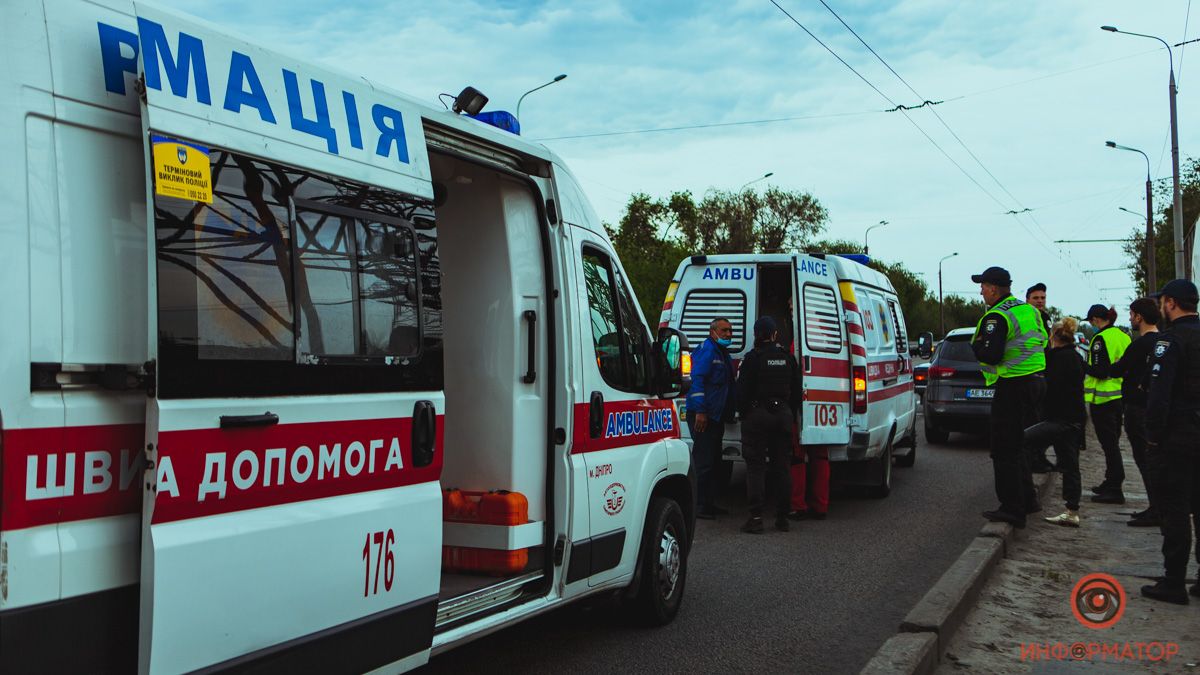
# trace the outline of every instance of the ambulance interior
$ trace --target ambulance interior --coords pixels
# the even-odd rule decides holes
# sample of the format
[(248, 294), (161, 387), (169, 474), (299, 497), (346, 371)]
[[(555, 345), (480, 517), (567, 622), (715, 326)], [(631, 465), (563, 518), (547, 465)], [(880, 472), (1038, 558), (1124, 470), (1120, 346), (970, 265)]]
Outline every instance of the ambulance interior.
[[(775, 320), (779, 333), (778, 342), (786, 348), (790, 348), (793, 343), (795, 321), (793, 317), (795, 305), (791, 303), (794, 271), (789, 263), (779, 264), (762, 264), (758, 266), (757, 274), (758, 282), (758, 304), (755, 318), (769, 316)], [(751, 346), (753, 337), (749, 336), (747, 347)], [(793, 311), (789, 311), (789, 304), (792, 304)], [(748, 326), (748, 333), (752, 331), (752, 326)]]
[[(437, 246), (442, 276), (445, 418), (443, 469), (443, 570), (438, 621), (440, 626), (519, 597), (523, 589), (542, 576), (547, 513), (548, 411), (550, 380), (547, 339), (546, 282), (542, 220), (531, 186), (502, 172), (447, 155), (431, 153), (431, 170), (436, 193)], [(487, 499), (509, 513), (507, 524), (490, 519)], [(528, 505), (527, 520), (519, 513), (522, 496)]]

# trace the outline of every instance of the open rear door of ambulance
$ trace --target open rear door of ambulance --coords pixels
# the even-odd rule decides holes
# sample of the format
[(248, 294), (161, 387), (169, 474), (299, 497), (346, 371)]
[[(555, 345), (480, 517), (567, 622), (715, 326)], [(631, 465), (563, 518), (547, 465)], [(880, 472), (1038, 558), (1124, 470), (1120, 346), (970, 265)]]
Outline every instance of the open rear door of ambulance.
[[(149, 398), (146, 429), (147, 468), (143, 511), (139, 669), (143, 674), (243, 667), (272, 672), (364, 672), (386, 665), (413, 667), (429, 659), (440, 580), (442, 427), (440, 321), (430, 182), (419, 113), (374, 93), (368, 86), (297, 64), (163, 12), (139, 7), (138, 35), (129, 34), (145, 84), (142, 109), (148, 171)], [(314, 135), (322, 126), (341, 136), (341, 154), (333, 137)]]
[(849, 422), (851, 391), (850, 349), (847, 342), (835, 272), (825, 260), (803, 255), (796, 258), (796, 291), (799, 327), (798, 338), (803, 391), (801, 443), (805, 445), (844, 444), (849, 441)]

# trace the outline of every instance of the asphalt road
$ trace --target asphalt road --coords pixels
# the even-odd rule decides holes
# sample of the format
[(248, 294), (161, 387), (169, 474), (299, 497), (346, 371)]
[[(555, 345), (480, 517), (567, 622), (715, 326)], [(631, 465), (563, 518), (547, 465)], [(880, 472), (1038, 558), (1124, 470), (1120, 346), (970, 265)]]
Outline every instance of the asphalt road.
[(683, 607), (673, 624), (656, 630), (630, 626), (613, 604), (570, 606), (518, 625), (435, 658), (425, 672), (570, 672), (574, 673), (757, 672), (857, 673), (895, 629), (906, 613), (962, 551), (984, 523), (979, 511), (995, 506), (990, 463), (984, 439), (952, 434), (949, 445), (928, 447), (920, 437), (916, 467), (909, 469), (894, 468), (892, 496), (882, 500), (867, 498), (850, 489), (836, 490), (828, 521), (794, 523), (791, 533), (768, 532), (759, 536), (743, 534), (738, 529), (744, 519), (744, 494), (736, 488), (742, 472), (735, 471), (733, 488), (722, 502), (735, 513), (716, 521), (700, 521), (691, 559)]

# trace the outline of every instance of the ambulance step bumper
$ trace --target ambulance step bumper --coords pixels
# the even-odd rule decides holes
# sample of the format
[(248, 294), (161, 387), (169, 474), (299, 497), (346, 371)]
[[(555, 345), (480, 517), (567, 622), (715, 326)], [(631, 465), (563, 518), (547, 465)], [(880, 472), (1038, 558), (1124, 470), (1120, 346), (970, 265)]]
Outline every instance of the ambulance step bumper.
[(517, 598), (525, 585), (541, 578), (544, 573), (536, 571), (495, 584), (439, 603), (434, 628), (440, 628), (451, 623), (491, 608), (497, 605)]

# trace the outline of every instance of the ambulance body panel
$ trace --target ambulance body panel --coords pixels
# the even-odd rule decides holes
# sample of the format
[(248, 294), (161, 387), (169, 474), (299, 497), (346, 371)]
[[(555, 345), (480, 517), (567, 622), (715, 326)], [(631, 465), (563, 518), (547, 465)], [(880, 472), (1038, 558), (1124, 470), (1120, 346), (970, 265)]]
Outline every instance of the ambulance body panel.
[[(887, 277), (847, 257), (819, 254), (729, 254), (690, 257), (679, 264), (660, 318), (660, 326), (677, 328), (686, 334), (693, 348), (706, 338), (713, 318), (728, 318), (735, 329), (730, 352), (736, 367), (753, 345), (752, 324), (762, 316), (772, 316), (780, 327), (780, 341), (791, 350), (801, 368), (804, 391), (800, 441), (805, 446), (825, 446), (833, 462), (871, 460), (878, 465), (895, 447), (913, 443), (915, 428), (915, 397), (903, 313), (894, 289)], [(740, 425), (725, 426), (724, 454), (727, 459), (740, 459)], [(890, 483), (890, 469), (881, 465), (871, 479)], [(686, 402), (681, 397), (676, 404), (682, 415), (686, 414)], [(856, 378), (865, 386), (855, 399)], [(794, 311), (786, 311), (790, 299)]]
[[(253, 666), (338, 672), (401, 672), (439, 652), (584, 595), (617, 588), (669, 620), (681, 601), (683, 575), (673, 596), (646, 595), (648, 565), (664, 559), (685, 569), (693, 522), (689, 454), (667, 394), (678, 371), (664, 355), (679, 336), (649, 334), (610, 241), (570, 172), (543, 146), (366, 81), (273, 52), (203, 21), (143, 3), (49, 0), (10, 7), (0, 33), (16, 55), (0, 79), (0, 149), (7, 155), (0, 221), (1, 320), (10, 326), (0, 341), (0, 671), (173, 672)], [(529, 522), (504, 527), (451, 521), (442, 507), (447, 488), (518, 491), (527, 498)], [(504, 572), (445, 562), (448, 550), (527, 552), (527, 564)], [(664, 532), (644, 532), (648, 513), (667, 504), (676, 515)]]

